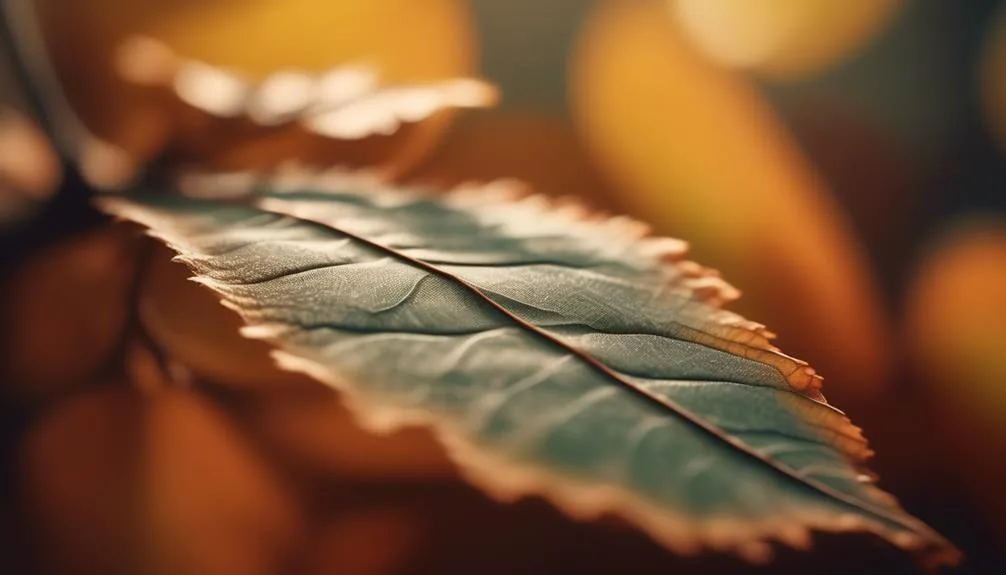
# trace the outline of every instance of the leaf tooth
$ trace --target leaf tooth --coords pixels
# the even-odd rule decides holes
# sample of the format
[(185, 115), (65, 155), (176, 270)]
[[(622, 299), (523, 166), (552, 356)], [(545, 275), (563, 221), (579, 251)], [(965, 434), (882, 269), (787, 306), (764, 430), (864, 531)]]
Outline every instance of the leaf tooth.
[(690, 248), (689, 243), (681, 239), (666, 237), (650, 237), (641, 239), (637, 244), (637, 247), (642, 254), (646, 256), (661, 260), (666, 263), (675, 264), (683, 260)]
[(516, 202), (517, 207), (522, 208), (537, 215), (544, 214), (555, 215), (551, 210), (552, 204), (548, 197), (540, 194), (530, 194), (519, 198)]
[[(853, 463), (860, 466), (872, 458), (875, 453), (866, 443), (865, 439), (859, 438), (851, 437), (840, 430), (832, 430), (828, 433), (824, 434), (831, 444), (848, 458)], [(822, 425), (821, 429), (825, 429)]]
[(736, 549), (737, 554), (750, 563), (754, 565), (764, 565), (769, 563), (772, 559), (774, 555), (774, 550), (766, 541), (751, 541), (738, 545)]
[(445, 100), (449, 106), (459, 108), (487, 108), (497, 105), (502, 97), (499, 88), (493, 84), (482, 79), (461, 77), (442, 82), (439, 86)]
[(868, 483), (872, 484), (879, 480), (879, 476), (875, 473), (871, 471), (863, 469), (865, 470), (860, 470), (860, 472), (856, 479), (861, 483)]
[(289, 327), (281, 324), (265, 323), (249, 325), (242, 326), (239, 330), (240, 335), (249, 339), (264, 340), (274, 340), (290, 332), (291, 331)]
[[(777, 347), (771, 344), (770, 338), (766, 336), (766, 330), (762, 324), (748, 320), (734, 313), (724, 310), (720, 310), (709, 319), (718, 335), (749, 346), (772, 351), (780, 351)], [(807, 364), (801, 361), (800, 364)]]
[(693, 278), (702, 277), (706, 271), (705, 267), (692, 260), (685, 260), (677, 263), (675, 266), (680, 275), (686, 278)]
[[(554, 225), (568, 232), (571, 225), (576, 225), (582, 235), (596, 238), (601, 237), (607, 243), (634, 247), (648, 257), (658, 258), (665, 256), (677, 258), (687, 250), (687, 244), (678, 240), (667, 239), (663, 241), (650, 238), (651, 226), (641, 221), (625, 216), (614, 216), (610, 213), (592, 208), (580, 198), (570, 196), (552, 197), (534, 192), (526, 183), (511, 179), (501, 179), (485, 184), (470, 182), (456, 187), (447, 195), (448, 201), (458, 206), (487, 210), (503, 207), (522, 216), (535, 218), (538, 226)], [(646, 252), (640, 251), (645, 246)]]
[(341, 106), (375, 91), (379, 86), (379, 78), (376, 70), (372, 67), (365, 64), (358, 63), (356, 64), (345, 64), (323, 73), (318, 77), (317, 100), (313, 105), (313, 109), (331, 109)]
[(809, 550), (813, 544), (810, 531), (806, 528), (796, 523), (780, 525), (775, 535), (778, 540), (789, 547), (799, 550)]
[(715, 276), (701, 276), (687, 279), (682, 283), (698, 297), (714, 307), (720, 307), (724, 304), (737, 300), (741, 295), (740, 291), (719, 277)]
[(245, 112), (252, 121), (263, 126), (274, 126), (282, 124), (302, 113), (319, 99), (320, 82), (306, 71), (293, 69), (288, 69), (276, 72), (265, 78), (249, 97)]
[(594, 209), (585, 221), (587, 223), (592, 225), (593, 232), (600, 231), (599, 227), (606, 223), (613, 215), (610, 211), (598, 209)]
[(857, 465), (857, 472), (863, 475), (872, 473), (861, 466), (875, 454), (869, 446), (861, 428), (855, 426), (845, 414), (827, 405), (817, 405), (807, 402), (796, 397), (782, 399), (795, 411), (799, 412), (803, 421), (819, 430), (821, 436), (853, 463)]
[[(381, 188), (390, 181), (387, 173), (377, 168), (357, 168), (339, 164), (323, 168), (316, 166), (304, 164), (295, 159), (282, 161), (275, 169), (263, 174), (252, 172), (236, 172), (232, 175), (247, 174), (250, 180), (249, 191), (253, 191), (260, 178), (265, 180), (264, 185), (272, 194), (282, 194), (300, 192), (307, 190), (312, 192), (357, 193), (389, 205), (399, 205), (413, 201), (422, 194), (420, 189), (411, 189), (407, 192), (389, 193)], [(189, 171), (181, 174), (178, 181), (190, 186), (199, 186), (205, 194), (212, 194), (221, 183), (215, 179), (220, 173), (204, 174), (198, 171)]]
[(592, 212), (590, 208), (579, 198), (575, 196), (562, 196), (555, 199), (553, 203), (553, 209), (556, 215), (562, 218), (574, 222), (581, 223), (588, 220)]
[[(892, 494), (875, 487), (872, 487), (870, 491), (872, 497), (884, 504), (900, 508), (901, 504), (897, 497)], [(867, 477), (871, 477), (869, 481), (864, 481), (864, 483), (868, 483), (872, 486), (880, 478), (871, 472)]]
[(765, 325), (745, 318), (733, 312), (723, 311), (716, 315), (719, 325), (742, 328), (751, 331), (758, 332), (765, 329)]
[(488, 183), (476, 181), (468, 181), (454, 187), (446, 196), (447, 202), (460, 207), (472, 207), (489, 206), (500, 203), (509, 204), (532, 194), (530, 187), (521, 181), (513, 179), (499, 179)]
[(728, 326), (717, 334), (711, 334), (699, 331), (696, 337), (696, 342), (775, 367), (786, 379), (792, 388), (815, 398), (819, 398), (823, 380), (806, 362), (783, 353), (761, 336), (758, 332), (746, 327)]
[(837, 528), (842, 531), (856, 531), (864, 529), (866, 527), (865, 522), (862, 517), (851, 513), (843, 513), (836, 518), (835, 523)]
[(638, 241), (652, 233), (652, 226), (641, 221), (625, 216), (614, 216), (606, 220), (603, 225), (605, 231), (615, 237), (634, 242)]
[[(225, 297), (221, 297), (220, 302), (222, 306), (244, 317), (248, 317), (248, 312), (242, 308), (237, 304), (231, 301)], [(191, 281), (195, 281), (211, 289), (216, 289), (208, 283), (204, 282), (199, 282), (194, 279)]]
[(235, 118), (241, 116), (244, 112), (252, 92), (252, 83), (236, 71), (215, 67), (199, 61), (186, 61), (179, 65), (172, 82), (175, 95), (183, 102), (196, 109), (221, 118)]

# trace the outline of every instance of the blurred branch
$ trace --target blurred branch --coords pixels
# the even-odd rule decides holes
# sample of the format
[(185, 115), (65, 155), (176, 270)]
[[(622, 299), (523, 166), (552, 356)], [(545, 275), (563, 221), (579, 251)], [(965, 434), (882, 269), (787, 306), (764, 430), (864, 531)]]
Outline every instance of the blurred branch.
[(76, 156), (78, 144), (86, 134), (85, 128), (72, 111), (64, 96), (52, 66), (31, 2), (27, 0), (0, 0), (0, 51), (7, 62), (14, 79), (12, 88), (20, 94), (19, 99), (42, 127), (64, 159), (72, 159)]

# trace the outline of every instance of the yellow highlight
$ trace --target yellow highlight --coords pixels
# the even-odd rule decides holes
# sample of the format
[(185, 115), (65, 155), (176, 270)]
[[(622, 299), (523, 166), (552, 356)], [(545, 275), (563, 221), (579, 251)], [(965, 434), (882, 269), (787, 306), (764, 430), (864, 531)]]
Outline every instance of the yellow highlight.
[(687, 36), (710, 57), (722, 64), (753, 70), (770, 77), (788, 78), (806, 76), (835, 64), (861, 48), (897, 11), (905, 0), (872, 0), (865, 2), (850, 2), (846, 0), (669, 0), (672, 13)]
[(992, 222), (971, 222), (955, 231), (927, 260), (913, 287), (909, 301), (907, 334), (913, 351), (924, 371), (939, 385), (943, 401), (965, 408), (968, 417), (979, 417), (1006, 434), (1006, 301), (1006, 221)]
[(970, 221), (957, 226), (927, 258), (909, 294), (904, 335), (919, 375), (928, 383), (934, 413), (929, 425), (940, 432), (940, 438), (950, 449), (949, 469), (957, 476), (968, 499), (998, 533), (1000, 541), (1006, 541), (1006, 493), (1002, 490), (1006, 480), (1006, 297), (1006, 218)]

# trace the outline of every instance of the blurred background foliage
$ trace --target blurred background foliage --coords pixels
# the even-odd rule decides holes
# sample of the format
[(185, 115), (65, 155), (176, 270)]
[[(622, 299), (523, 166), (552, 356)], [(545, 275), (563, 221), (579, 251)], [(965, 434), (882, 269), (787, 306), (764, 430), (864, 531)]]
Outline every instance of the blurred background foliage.
[[(144, 164), (170, 152), (174, 160), (216, 169), (272, 169), (288, 160), (383, 169), (397, 179), (441, 186), (502, 177), (523, 179), (545, 194), (580, 196), (600, 209), (629, 213), (693, 244), (696, 259), (719, 269), (746, 294), (734, 307), (774, 329), (785, 351), (808, 360), (825, 376), (827, 396), (864, 426), (874, 443), (882, 485), (970, 554), (966, 572), (1002, 573), (1006, 540), (1006, 152), (1006, 1), (783, 0), (35, 0), (53, 61), (75, 111), (103, 144), (94, 154)], [(535, 500), (504, 508), (485, 501), (461, 484), (430, 438), (417, 431), (382, 441), (357, 432), (333, 396), (315, 384), (272, 369), (261, 346), (233, 335), (238, 321), (185, 278), (163, 251), (137, 241), (135, 230), (109, 225), (86, 207), (84, 186), (70, 175), (56, 188), (49, 163), (22, 122), (6, 115), (0, 136), (0, 190), (7, 215), (3, 233), (3, 504), (0, 533), (6, 563), (15, 571), (200, 573), (605, 572), (630, 566), (637, 572), (747, 572), (733, 558), (675, 559), (618, 525), (575, 526)], [(220, 118), (183, 104), (167, 88), (129, 81), (121, 71), (135, 36), (154, 38), (180, 57), (233, 71), (252, 84), (290, 70), (316, 75), (343, 65), (371, 65), (390, 86), (476, 76), (498, 85), (503, 100), (492, 110), (436, 114), (393, 133), (340, 142), (294, 126), (264, 129), (241, 118)], [(783, 552), (775, 572), (912, 572), (899, 556), (865, 538), (823, 538), (818, 556)], [(139, 321), (194, 385), (180, 389), (164, 381), (151, 348), (124, 336)]]

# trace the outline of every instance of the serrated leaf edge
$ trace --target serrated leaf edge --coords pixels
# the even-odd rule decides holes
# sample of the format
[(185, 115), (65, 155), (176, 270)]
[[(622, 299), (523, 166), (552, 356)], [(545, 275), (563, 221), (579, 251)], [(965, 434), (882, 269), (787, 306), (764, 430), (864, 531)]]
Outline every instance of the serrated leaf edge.
[[(379, 406), (369, 401), (347, 380), (334, 375), (331, 369), (297, 354), (277, 349), (272, 354), (277, 366), (282, 369), (307, 375), (339, 391), (358, 425), (371, 433), (388, 434), (406, 427), (429, 428), (466, 479), (498, 501), (511, 502), (530, 495), (540, 496), (574, 519), (591, 520), (610, 514), (630, 521), (658, 543), (677, 553), (692, 556), (706, 550), (735, 553), (747, 561), (757, 564), (767, 563), (773, 557), (772, 540), (799, 550), (811, 550), (814, 531), (833, 533), (870, 533), (917, 557), (926, 569), (955, 564), (960, 561), (960, 553), (934, 533), (930, 539), (904, 532), (894, 532), (879, 523), (851, 513), (834, 516), (824, 513), (793, 514), (760, 521), (741, 521), (721, 518), (696, 521), (685, 518), (658, 504), (649, 502), (617, 486), (608, 484), (593, 485), (578, 479), (498, 456), (467, 441), (461, 432), (435, 414), (426, 411)], [(243, 332), (246, 336), (280, 345), (270, 338), (267, 329)], [(928, 528), (920, 524), (921, 532), (931, 533)]]
[[(774, 540), (798, 549), (810, 548), (810, 531), (841, 533), (856, 532), (872, 533), (913, 554), (927, 567), (957, 564), (960, 559), (959, 551), (924, 524), (907, 515), (898, 521), (927, 536), (893, 531), (879, 523), (851, 513), (835, 516), (810, 513), (795, 527), (790, 518), (749, 523), (723, 519), (703, 520), (702, 525), (676, 516), (672, 512), (613, 485), (594, 485), (533, 466), (511, 461), (474, 446), (449, 424), (432, 413), (376, 405), (369, 402), (345, 380), (333, 376), (329, 369), (305, 357), (284, 350), (275, 326), (256, 324), (237, 306), (222, 298), (221, 303), (241, 316), (247, 325), (240, 331), (245, 337), (266, 341), (277, 347), (272, 354), (280, 368), (305, 374), (345, 394), (344, 400), (361, 426), (374, 433), (387, 433), (405, 426), (423, 426), (431, 429), (467, 478), (496, 498), (505, 501), (532, 494), (543, 496), (574, 518), (588, 518), (611, 513), (636, 523), (656, 541), (679, 553), (693, 554), (704, 548), (733, 551), (750, 562), (764, 562), (771, 558), (771, 549), (766, 542)], [(108, 198), (102, 203), (109, 212), (131, 220), (129, 206)], [(156, 237), (181, 254), (189, 250), (162, 234), (149, 230), (149, 235)], [(535, 201), (534, 208), (547, 216), (552, 201), (535, 195), (545, 201)], [(784, 470), (797, 480), (816, 486), (814, 482), (771, 462), (772, 467)], [(635, 233), (631, 237), (634, 242), (657, 239)], [(389, 251), (395, 251), (363, 238), (356, 239)], [(211, 284), (196, 277), (192, 279), (216, 291)], [(283, 211), (276, 214), (296, 218), (300, 216)], [(671, 259), (671, 265), (687, 260)], [(330, 226), (307, 218), (307, 222)], [(746, 323), (742, 316), (729, 314)]]

